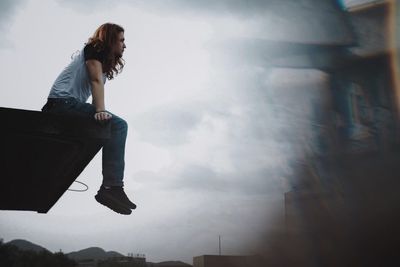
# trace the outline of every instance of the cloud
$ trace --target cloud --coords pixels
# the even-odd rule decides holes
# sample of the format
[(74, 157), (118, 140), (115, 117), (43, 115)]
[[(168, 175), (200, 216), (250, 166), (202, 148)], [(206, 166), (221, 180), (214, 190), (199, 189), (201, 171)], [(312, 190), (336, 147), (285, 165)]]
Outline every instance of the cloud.
[(177, 189), (192, 189), (202, 191), (224, 191), (224, 181), (218, 175), (214, 170), (209, 167), (193, 164), (189, 164), (184, 166), (183, 171), (182, 169), (178, 175), (178, 178), (172, 183), (170, 183), (168, 187), (171, 187)]
[(140, 184), (145, 184), (152, 187), (155, 190), (159, 190), (167, 192), (175, 191), (187, 195), (198, 194), (210, 196), (216, 194), (230, 195), (231, 194), (247, 196), (274, 195), (279, 195), (289, 190), (287, 182), (281, 175), (283, 171), (279, 168), (271, 168), (263, 166), (252, 170), (247, 170), (231, 172), (220, 172), (207, 165), (201, 165), (197, 163), (185, 163), (180, 170), (162, 170), (158, 172), (147, 171), (145, 172), (139, 172), (134, 175), (134, 180)]
[(187, 190), (205, 192), (219, 192), (232, 193), (250, 196), (252, 195), (277, 194), (281, 194), (286, 190), (285, 185), (273, 169), (261, 166), (257, 169), (249, 171), (229, 172), (219, 173), (209, 167), (192, 164), (184, 167), (179, 174), (178, 178), (168, 186), (180, 190), (184, 189)]
[[(206, 0), (202, 1), (194, 0), (154, 0), (150, 1), (122, 1), (118, 2), (164, 16), (185, 17), (201, 17), (207, 20), (224, 20), (228, 19), (240, 20), (243, 25), (242, 29), (237, 25), (231, 29), (229, 25), (218, 26), (215, 22), (211, 22), (222, 32), (228, 31), (232, 34), (238, 34), (254, 38), (262, 38), (272, 40), (294, 41), (305, 43), (326, 43), (352, 44), (354, 38), (347, 20), (338, 3), (332, 0), (305, 0), (301, 1), (295, 0), (225, 0), (218, 1)], [(80, 12), (92, 12), (99, 9), (110, 9), (115, 6), (115, 2), (110, 0), (92, 1), (75, 1), (57, 0), (60, 4), (71, 7)]]
[(121, 3), (123, 1), (102, 0), (90, 1), (68, 0), (55, 0), (62, 6), (64, 6), (74, 10), (80, 13), (88, 13), (90, 14), (100, 10), (104, 10), (111, 9), (115, 7)]
[(189, 137), (190, 131), (196, 127), (200, 123), (202, 116), (202, 112), (197, 106), (177, 105), (172, 105), (168, 106), (162, 106), (138, 115), (135, 118), (131, 124), (133, 125), (141, 140), (150, 143), (161, 146), (175, 146), (184, 144), (189, 141)]
[[(203, 14), (214, 14), (218, 15), (225, 14), (243, 14), (252, 15), (275, 5), (281, 0), (269, 0), (271, 1), (259, 0), (246, 1), (240, 0), (222, 0), (218, 1), (206, 0), (202, 1), (192, 0), (159, 0), (145, 1), (147, 0), (129, 1), (118, 1), (128, 3), (135, 7), (146, 8), (154, 11), (163, 12), (183, 13), (188, 12), (192, 15), (200, 12)], [(91, 12), (96, 9), (109, 7), (115, 5), (115, 1), (110, 0), (90, 1), (68, 0), (57, 0), (60, 4), (68, 6), (81, 11)]]
[(21, 7), (26, 1), (24, 0), (4, 0), (0, 2), (0, 49), (3, 48), (7, 48), (12, 47), (12, 40), (7, 40), (7, 35), (12, 24), (15, 15)]

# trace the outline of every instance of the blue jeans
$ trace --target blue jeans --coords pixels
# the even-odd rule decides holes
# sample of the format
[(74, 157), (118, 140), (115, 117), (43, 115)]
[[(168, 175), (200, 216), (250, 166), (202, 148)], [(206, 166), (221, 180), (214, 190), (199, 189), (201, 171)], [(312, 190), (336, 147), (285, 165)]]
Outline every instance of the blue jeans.
[[(124, 157), (125, 153), (125, 148), (128, 126), (125, 120), (109, 112), (113, 116), (109, 123), (111, 123), (111, 138), (107, 140), (102, 149), (102, 163), (103, 185), (106, 186), (123, 186), (124, 169), (125, 165)], [(92, 104), (80, 102), (74, 98), (49, 98), (47, 103), (43, 106), (42, 111), (45, 112), (49, 112), (61, 114), (67, 114), (81, 116), (86, 116), (92, 118), (94, 121), (95, 108)]]

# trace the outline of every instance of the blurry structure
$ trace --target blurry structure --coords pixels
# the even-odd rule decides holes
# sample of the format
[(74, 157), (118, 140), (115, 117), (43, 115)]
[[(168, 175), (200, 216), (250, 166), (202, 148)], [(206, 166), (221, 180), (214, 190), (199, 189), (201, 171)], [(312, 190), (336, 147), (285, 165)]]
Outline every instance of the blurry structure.
[(1, 171), (0, 188), (0, 210), (23, 210), (36, 211), (40, 213), (47, 213), (50, 209), (70, 186), (101, 148), (103, 143), (110, 135), (110, 125), (100, 125), (90, 118), (71, 116), (67, 116), (24, 110), (5, 108), (0, 108), (0, 112), (2, 119), (2, 125), (0, 135), (0, 167)]
[[(400, 99), (398, 46), (400, 42), (399, 25), (399, 1), (352, 1), (351, 8), (343, 9), (339, 1), (306, 1), (280, 1), (281, 9), (293, 16), (281, 18), (290, 26), (289, 34), (281, 39), (263, 37), (228, 40), (224, 47), (229, 48), (221, 52), (229, 60), (248, 67), (265, 76), (264, 96), (273, 115), (265, 119), (271, 122), (271, 135), (288, 148), (287, 158), (292, 170), (286, 176), (292, 189), (285, 193), (285, 230), (269, 238), (253, 252), (263, 255), (266, 266), (325, 266), (398, 266), (397, 246), (400, 241), (398, 226), (400, 221), (400, 178), (399, 121)], [(303, 36), (292, 34), (296, 21), (301, 25), (297, 29), (307, 29)], [(341, 23), (336, 22), (341, 17)], [(310, 35), (313, 30), (316, 34)]]
[(400, 170), (400, 158), (398, 138), (398, 121), (399, 109), (397, 77), (395, 72), (396, 62), (396, 50), (391, 42), (395, 35), (395, 1), (375, 1), (374, 3), (351, 7), (348, 14), (357, 40), (357, 46), (347, 48), (346, 54), (336, 65), (327, 72), (329, 76), (329, 93), (324, 96), (325, 108), (316, 108), (313, 133), (316, 135), (310, 141), (311, 150), (304, 149), (304, 160), (299, 160), (293, 190), (285, 194), (287, 238), (284, 253), (290, 256), (283, 266), (397, 266), (396, 248), (400, 238), (400, 233), (397, 227), (400, 216), (400, 197), (397, 189), (400, 185), (398, 174)]
[(260, 256), (243, 256), (213, 255), (202, 255), (204, 256), (193, 257), (193, 267), (243, 267), (265, 267)]

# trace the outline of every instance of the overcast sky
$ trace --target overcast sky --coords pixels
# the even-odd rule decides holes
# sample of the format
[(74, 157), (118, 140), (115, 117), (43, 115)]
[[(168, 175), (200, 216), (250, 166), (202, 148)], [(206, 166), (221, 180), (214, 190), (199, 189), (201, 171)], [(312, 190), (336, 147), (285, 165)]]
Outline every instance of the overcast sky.
[[(287, 15), (293, 14), (296, 1), (287, 1), (287, 9), (283, 8), (280, 1), (183, 1), (178, 0), (130, 1), (108, 1), (21, 0), (0, 2), (0, 50), (2, 81), (0, 93), (0, 106), (34, 110), (39, 110), (45, 102), (53, 81), (70, 60), (72, 54), (81, 48), (97, 27), (105, 22), (114, 22), (124, 26), (127, 49), (124, 55), (126, 65), (122, 74), (106, 84), (106, 108), (127, 120), (130, 125), (126, 151), (125, 189), (139, 207), (129, 216), (121, 216), (98, 204), (93, 198), (101, 182), (101, 156), (100, 152), (77, 179), (89, 185), (89, 191), (84, 193), (66, 192), (47, 215), (30, 212), (0, 211), (0, 236), (6, 241), (19, 238), (26, 239), (54, 251), (70, 252), (93, 246), (125, 253), (145, 253), (148, 261), (179, 260), (191, 263), (193, 256), (218, 253), (218, 235), (222, 236), (224, 254), (241, 254), (253, 252), (254, 244), (261, 242), (283, 217), (284, 208), (283, 193), (291, 189), (287, 178), (292, 175), (291, 163), (302, 156), (290, 140), (300, 140), (312, 134), (304, 123), (298, 123), (279, 116), (282, 108), (298, 114), (306, 121), (313, 115), (306, 98), (302, 97), (303, 93), (313, 94), (326, 83), (326, 75), (316, 70), (301, 70), (269, 69), (242, 62), (225, 60), (221, 57), (215, 57), (216, 44), (234, 38), (250, 38), (324, 43), (336, 40), (348, 42), (348, 35), (339, 30), (323, 36), (324, 22), (341, 26), (343, 22), (327, 11), (332, 18), (315, 23), (319, 19), (310, 17), (310, 24), (300, 24), (301, 18)], [(313, 7), (322, 1), (306, 0), (304, 14), (314, 14)], [(280, 102), (275, 99), (287, 93), (291, 96)], [(298, 90), (289, 92), (295, 85)]]

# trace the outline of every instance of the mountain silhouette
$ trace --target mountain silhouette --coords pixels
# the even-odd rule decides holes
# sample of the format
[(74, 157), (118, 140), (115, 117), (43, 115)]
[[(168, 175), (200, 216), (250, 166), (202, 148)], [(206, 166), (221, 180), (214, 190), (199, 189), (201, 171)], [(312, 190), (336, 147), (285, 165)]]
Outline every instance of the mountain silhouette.
[(90, 247), (76, 252), (72, 252), (65, 255), (71, 259), (72, 259), (77, 261), (89, 259), (99, 260), (103, 260), (114, 257), (123, 257), (124, 255), (114, 251), (109, 251), (107, 252), (101, 248), (97, 247)]
[(29, 251), (40, 252), (45, 251), (50, 252), (45, 248), (33, 243), (26, 240), (20, 239), (15, 239), (4, 244), (11, 245), (18, 247), (20, 250)]
[[(124, 255), (118, 252), (114, 251), (107, 251), (107, 252), (103, 249), (99, 247), (92, 247), (84, 249), (77, 251), (64, 254), (70, 259), (77, 261), (87, 260), (91, 259), (92, 260), (105, 260), (110, 258), (119, 257), (124, 257)], [(26, 240), (20, 239), (16, 239), (3, 244), (15, 246), (21, 250), (28, 251), (40, 252), (45, 251), (51, 253), (50, 251), (43, 247)], [(188, 267), (192, 266), (192, 265), (179, 261), (163, 261), (165, 262), (154, 263), (150, 262), (146, 262), (146, 267)]]

